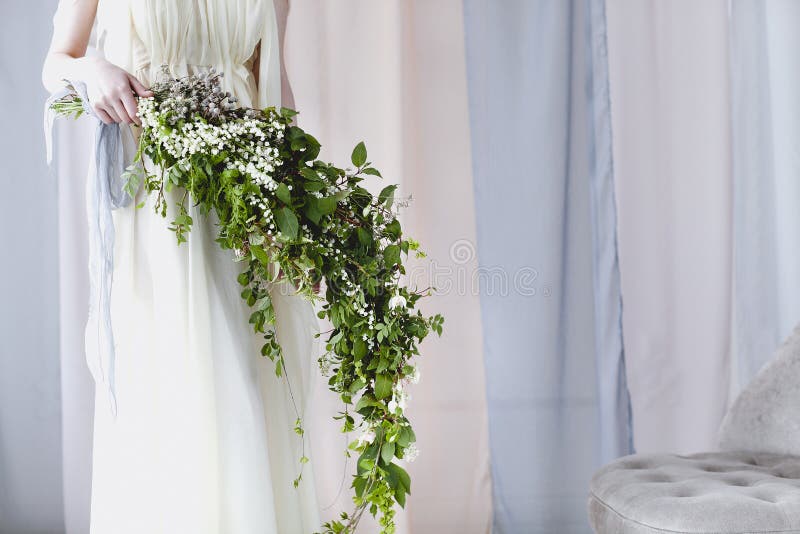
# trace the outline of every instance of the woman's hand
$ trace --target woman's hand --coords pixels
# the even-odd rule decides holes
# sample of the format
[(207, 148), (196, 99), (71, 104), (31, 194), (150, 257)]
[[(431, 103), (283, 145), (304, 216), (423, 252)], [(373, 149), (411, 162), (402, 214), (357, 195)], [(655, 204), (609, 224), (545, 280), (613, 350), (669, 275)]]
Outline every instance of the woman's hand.
[(94, 110), (102, 121), (108, 124), (115, 123), (142, 124), (137, 114), (137, 102), (134, 96), (149, 97), (153, 95), (137, 78), (102, 58), (81, 58), (85, 63), (83, 70), (85, 74), (82, 80), (86, 83), (89, 100)]
[(122, 69), (102, 58), (96, 57), (85, 57), (89, 39), (96, 13), (98, 0), (61, 0), (53, 20), (54, 29), (50, 47), (43, 67), (42, 76), (43, 84), (53, 93), (63, 87), (63, 80), (78, 80), (86, 82), (89, 100), (98, 116), (106, 123), (133, 123), (140, 124), (137, 114), (137, 103), (134, 95), (141, 97), (149, 97), (153, 94), (136, 78)]

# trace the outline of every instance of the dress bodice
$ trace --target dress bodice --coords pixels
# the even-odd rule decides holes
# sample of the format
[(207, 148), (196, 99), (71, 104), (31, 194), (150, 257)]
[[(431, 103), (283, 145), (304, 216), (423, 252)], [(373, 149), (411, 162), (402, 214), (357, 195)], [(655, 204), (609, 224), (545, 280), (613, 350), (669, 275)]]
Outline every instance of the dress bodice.
[[(100, 0), (98, 10), (98, 43), (106, 58), (129, 71), (146, 84), (152, 83), (164, 64), (175, 77), (182, 76), (213, 67), (224, 73), (223, 85), (232, 92), (245, 104), (261, 107), (280, 104), (280, 78), (277, 27), (272, 0)], [(253, 62), (260, 47), (259, 68), (261, 83), (257, 84), (252, 72)]]

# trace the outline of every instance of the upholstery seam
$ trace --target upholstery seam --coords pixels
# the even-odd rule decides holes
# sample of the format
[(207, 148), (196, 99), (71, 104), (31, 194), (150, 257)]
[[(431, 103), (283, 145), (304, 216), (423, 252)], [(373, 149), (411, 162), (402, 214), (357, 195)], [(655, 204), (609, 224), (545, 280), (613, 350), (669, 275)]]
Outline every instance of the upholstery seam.
[(595, 494), (594, 491), (590, 491), (590, 497), (596, 501), (606, 509), (622, 519), (643, 527), (648, 528), (654, 531), (669, 534), (799, 534), (800, 530), (795, 529), (787, 530), (769, 530), (747, 531), (736, 533), (713, 531), (699, 531), (693, 532), (672, 530), (655, 527), (631, 518), (624, 515), (613, 508)]

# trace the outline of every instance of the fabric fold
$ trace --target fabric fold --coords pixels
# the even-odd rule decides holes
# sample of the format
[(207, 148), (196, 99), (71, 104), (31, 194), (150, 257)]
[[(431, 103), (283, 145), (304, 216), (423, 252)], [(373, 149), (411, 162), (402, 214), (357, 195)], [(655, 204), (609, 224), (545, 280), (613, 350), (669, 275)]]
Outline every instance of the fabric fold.
[(111, 292), (113, 277), (113, 262), (115, 231), (112, 215), (112, 210), (130, 205), (133, 199), (125, 190), (125, 181), (123, 173), (127, 166), (123, 147), (126, 140), (134, 141), (130, 127), (117, 124), (105, 124), (98, 116), (90, 104), (85, 83), (78, 81), (70, 81), (68, 86), (50, 96), (45, 104), (44, 121), (48, 165), (53, 160), (52, 133), (56, 113), (51, 107), (54, 102), (75, 92), (81, 98), (85, 114), (96, 123), (93, 157), (86, 183), (86, 203), (89, 245), (89, 269), (90, 291), (89, 311), (85, 331), (85, 348), (88, 367), (97, 385), (107, 396), (112, 414), (116, 416), (117, 410), (115, 387), (115, 349), (111, 315)]

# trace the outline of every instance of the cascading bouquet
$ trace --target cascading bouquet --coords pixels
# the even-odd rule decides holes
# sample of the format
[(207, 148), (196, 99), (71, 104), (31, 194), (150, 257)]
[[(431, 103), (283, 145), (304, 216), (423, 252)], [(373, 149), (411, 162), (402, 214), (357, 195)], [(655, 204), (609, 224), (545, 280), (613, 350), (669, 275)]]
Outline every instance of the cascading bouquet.
[[(166, 77), (152, 86), (154, 97), (138, 99), (142, 127), (136, 159), (126, 172), (126, 191), (133, 197), (142, 184), (149, 195), (156, 195), (155, 210), (167, 217), (167, 191), (182, 191), (170, 227), (181, 244), (194, 223), (185, 206), (192, 201), (205, 216), (213, 210), (219, 219), (217, 243), (247, 265), (238, 278), (242, 297), (252, 309), (250, 324), (265, 339), (260, 353), (274, 361), (276, 375), (286, 377), (285, 363), (273, 329), (275, 314), (267, 288), (279, 275), (289, 278), (303, 297), (324, 302), (318, 315), (333, 324), (319, 366), (331, 390), (337, 393), (345, 406), (337, 416), (345, 433), (361, 429), (360, 437), (349, 444), (346, 454), (359, 453), (353, 482), (355, 510), (323, 525), (323, 533), (353, 533), (365, 510), (379, 517), (383, 534), (394, 533), (394, 502), (404, 506), (410, 487), (410, 476), (394, 459), (411, 460), (416, 455), (415, 434), (404, 413), (407, 383), (418, 381), (418, 372), (411, 359), (430, 330), (442, 334), (442, 315), (424, 316), (414, 305), (431, 290), (413, 291), (399, 283), (405, 271), (402, 256), (413, 252), (422, 257), (418, 243), (404, 236), (393, 209), (395, 185), (386, 186), (377, 197), (359, 184), (368, 176), (382, 176), (367, 160), (366, 146), (360, 142), (351, 153), (353, 169), (343, 169), (317, 159), (321, 146), (316, 139), (292, 123), (296, 112), (286, 108), (257, 110), (240, 107), (234, 97), (221, 89), (221, 73), (211, 72), (179, 79)], [(78, 117), (84, 109), (79, 96), (69, 95), (51, 105), (56, 114)], [(303, 437), (303, 423), (298, 412), (294, 430)], [(320, 281), (325, 281), (324, 296), (314, 291)], [(295, 487), (302, 478), (303, 455)], [(144, 155), (153, 163), (144, 166)]]

